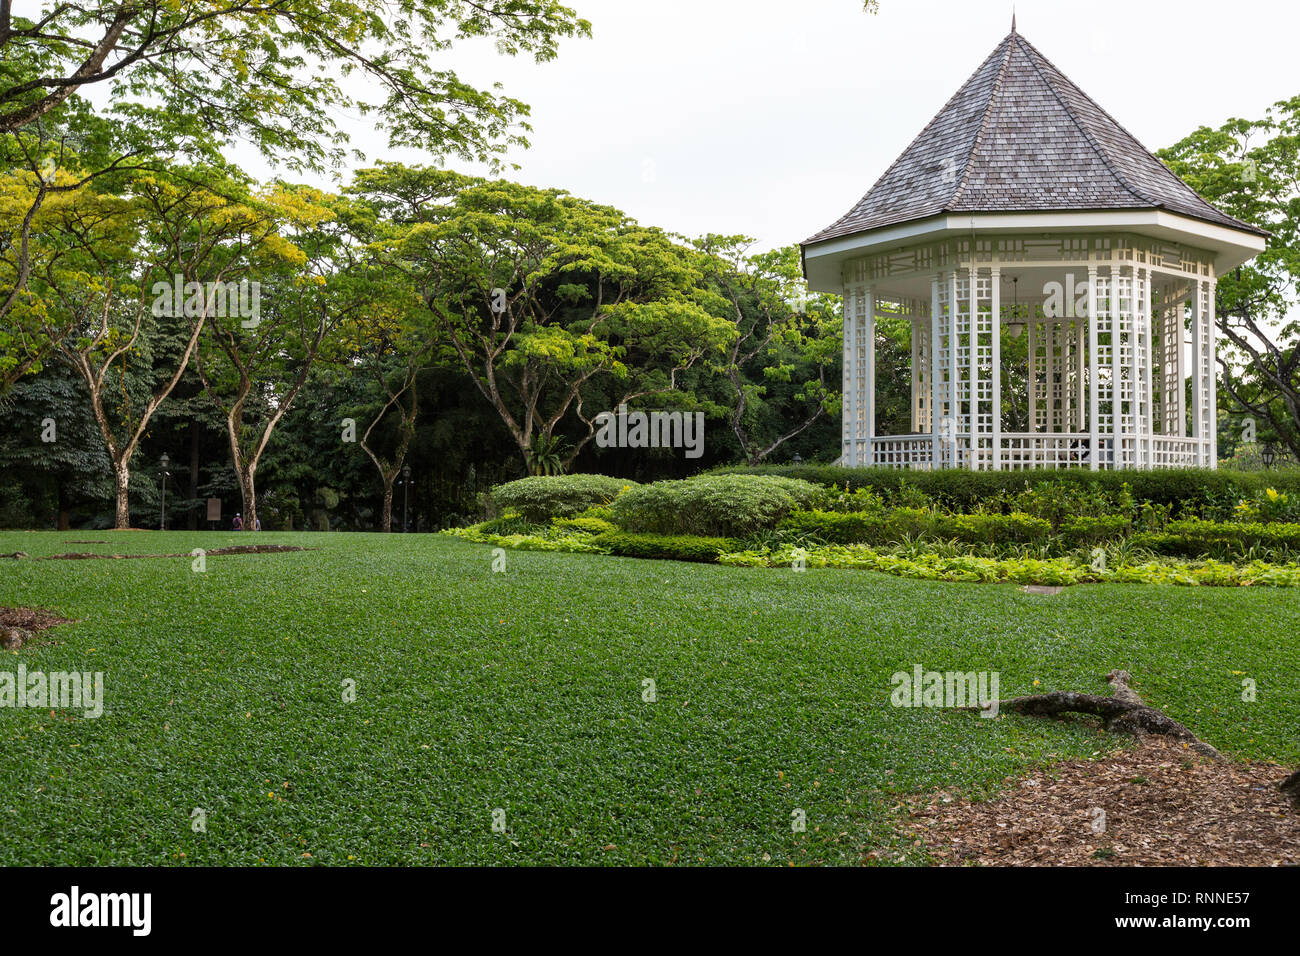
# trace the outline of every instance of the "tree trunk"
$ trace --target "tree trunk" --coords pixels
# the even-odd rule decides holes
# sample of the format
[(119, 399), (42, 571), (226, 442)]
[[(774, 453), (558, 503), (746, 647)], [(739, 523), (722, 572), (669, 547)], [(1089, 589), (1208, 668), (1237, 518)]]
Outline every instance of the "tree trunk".
[[(200, 460), (199, 451), (199, 430), (197, 424), (191, 426), (191, 431), (188, 496), (192, 504), (197, 501), (198, 491)], [(187, 511), (187, 529), (192, 531), (198, 528), (198, 509), (191, 504)]]
[(57, 522), (57, 530), (62, 531), (67, 531), (70, 527), (70, 523), (68, 507), (66, 483), (61, 479), (58, 486), (57, 499), (57, 507), (58, 511)]
[(125, 458), (114, 465), (115, 483), (115, 498), (116, 502), (115, 515), (115, 530), (130, 530), (129, 507), (129, 463)]
[(388, 474), (383, 474), (384, 488), (382, 515), (382, 533), (391, 533), (392, 525), (393, 482), (396, 473)]
[(252, 531), (256, 530), (257, 524), (255, 487), (254, 474), (255, 468), (249, 468), (240, 470), (239, 475), (243, 512), (243, 530)]

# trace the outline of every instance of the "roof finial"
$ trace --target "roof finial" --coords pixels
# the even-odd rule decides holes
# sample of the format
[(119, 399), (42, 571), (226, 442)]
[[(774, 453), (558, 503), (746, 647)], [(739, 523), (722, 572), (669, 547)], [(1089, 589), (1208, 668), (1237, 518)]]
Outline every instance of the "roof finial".
[(1013, 13), (1011, 27), (1011, 33), (1015, 35), (1017, 31), (1016, 27), (1016, 23), (1015, 6), (1013, 3)]

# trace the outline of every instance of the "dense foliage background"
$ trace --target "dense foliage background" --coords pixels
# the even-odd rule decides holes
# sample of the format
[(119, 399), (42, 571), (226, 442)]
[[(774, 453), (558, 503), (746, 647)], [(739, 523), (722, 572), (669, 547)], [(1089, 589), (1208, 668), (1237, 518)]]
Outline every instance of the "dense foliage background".
[[(839, 455), (840, 300), (805, 290), (797, 245), (761, 252), (743, 236), (677, 236), (559, 188), (544, 189), (447, 170), (446, 160), (496, 162), (506, 147), (525, 144), (527, 106), (495, 90), (476, 90), (433, 62), (434, 53), (471, 36), (494, 36), (502, 53), (550, 59), (562, 38), (588, 34), (589, 25), (555, 0), (496, 3), (414, 0), (396, 17), (367, 16), (386, 5), (359, 0), (352, 20), (314, 0), (279, 8), (222, 0), (200, 17), (165, 1), (96, 10), (47, 4), (39, 21), (0, 16), (0, 527), (159, 527), (165, 495), (168, 527), (203, 529), (207, 498), (220, 498), (223, 528), (235, 513), (274, 529), (437, 529), (482, 519), (485, 490), (526, 474), (597, 473), (648, 484), (726, 465), (830, 464)], [(1300, 227), (1300, 97), (1276, 103), (1261, 119), (1196, 130), (1161, 157), (1222, 208), (1272, 231), (1268, 252), (1221, 281), (1217, 300), (1224, 339), (1219, 449), (1230, 463), (1259, 468), (1265, 443), (1283, 460), (1300, 454), (1300, 326), (1294, 320)], [(330, 118), (341, 105), (374, 110), (392, 145), (425, 149), (428, 166), (382, 162), (356, 170), (336, 195), (280, 179), (259, 183), (227, 161), (231, 142), (250, 139), (290, 175), (344, 160), (346, 139)], [(699, 458), (675, 448), (603, 447), (600, 416), (622, 408), (702, 416), (706, 438)], [(908, 432), (910, 327), (883, 317), (877, 326), (878, 431)], [(1016, 342), (1009, 340), (1007, 427), (1018, 428)], [(337, 77), (365, 73), (372, 100), (352, 100)], [(180, 291), (160, 307), (159, 285)], [(310, 68), (313, 82), (285, 84)]]

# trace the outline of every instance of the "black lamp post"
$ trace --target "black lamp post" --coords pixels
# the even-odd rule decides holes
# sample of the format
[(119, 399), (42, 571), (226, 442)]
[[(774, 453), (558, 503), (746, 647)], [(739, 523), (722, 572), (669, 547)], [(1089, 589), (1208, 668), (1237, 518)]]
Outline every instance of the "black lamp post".
[(409, 464), (405, 464), (402, 470), (404, 495), (403, 510), (403, 533), (409, 533), (409, 488), (411, 472)]
[(166, 480), (168, 476), (169, 456), (164, 452), (160, 458), (160, 462), (162, 469), (162, 484), (161, 507), (160, 530), (165, 530), (165, 510)]
[(1261, 450), (1261, 456), (1265, 469), (1271, 469), (1276, 459), (1276, 449), (1272, 443), (1266, 443)]

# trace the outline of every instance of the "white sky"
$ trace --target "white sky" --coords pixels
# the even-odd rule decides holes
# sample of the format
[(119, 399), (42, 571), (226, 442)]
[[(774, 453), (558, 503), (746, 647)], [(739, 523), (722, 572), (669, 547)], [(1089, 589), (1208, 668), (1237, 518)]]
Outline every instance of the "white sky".
[[(1006, 0), (882, 0), (878, 16), (865, 15), (856, 0), (567, 0), (593, 27), (593, 39), (567, 41), (551, 64), (501, 58), (488, 43), (460, 47), (448, 62), (467, 80), (483, 86), (500, 79), (507, 93), (532, 105), (532, 147), (509, 156), (520, 168), (505, 175), (527, 184), (562, 187), (577, 195), (619, 207), (642, 222), (690, 235), (711, 232), (748, 234), (766, 248), (801, 241), (848, 210), (1009, 31), (1012, 4)], [(1206, 0), (1018, 0), (1018, 30), (1151, 150), (1171, 144), (1199, 125), (1217, 126), (1232, 116), (1258, 117), (1269, 104), (1300, 92), (1295, 46), (1300, 30), (1300, 3), (1238, 0), (1228, 5)], [(344, 123), (367, 157), (427, 161), (415, 152), (393, 153), (363, 125)], [(259, 157), (237, 151), (233, 157), (258, 176), (269, 172)]]

